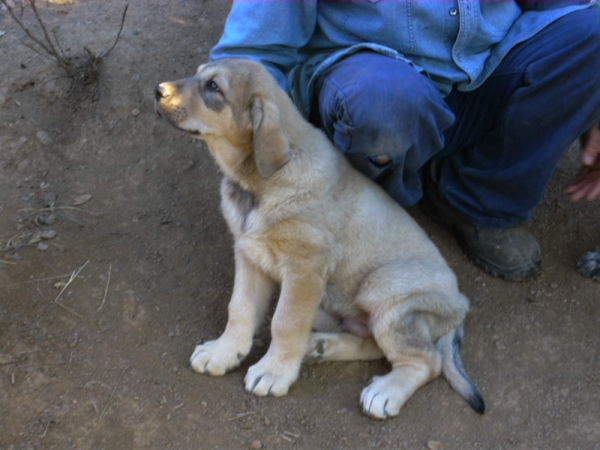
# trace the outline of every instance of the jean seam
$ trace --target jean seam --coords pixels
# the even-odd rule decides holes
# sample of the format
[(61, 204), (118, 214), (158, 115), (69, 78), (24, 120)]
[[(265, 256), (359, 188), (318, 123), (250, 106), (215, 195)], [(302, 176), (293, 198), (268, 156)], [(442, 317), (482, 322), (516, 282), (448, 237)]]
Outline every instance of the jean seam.
[[(334, 82), (331, 79), (323, 77), (323, 84), (327, 83), (327, 84), (335, 89), (334, 103), (334, 110), (336, 119), (336, 122), (341, 122), (353, 129), (355, 126), (348, 109), (346, 96), (341, 88)], [(342, 153), (346, 154), (351, 145), (352, 139), (352, 135), (349, 133), (344, 133), (348, 139), (348, 144), (346, 149), (339, 149)], [(334, 136), (337, 131), (334, 123), (334, 127), (332, 139), (335, 142)], [(339, 114), (340, 107), (343, 108), (342, 114)]]

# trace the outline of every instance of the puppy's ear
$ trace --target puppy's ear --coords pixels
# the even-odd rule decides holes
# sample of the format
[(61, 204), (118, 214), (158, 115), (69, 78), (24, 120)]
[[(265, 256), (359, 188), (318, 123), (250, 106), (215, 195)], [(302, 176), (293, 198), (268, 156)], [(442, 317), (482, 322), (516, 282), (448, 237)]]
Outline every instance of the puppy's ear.
[(256, 98), (252, 101), (250, 114), (253, 131), (253, 147), (255, 163), (258, 171), (262, 178), (269, 178), (289, 161), (290, 157), (290, 148), (289, 141), (282, 128), (280, 112), (276, 105), (272, 102), (264, 100), (260, 98)]

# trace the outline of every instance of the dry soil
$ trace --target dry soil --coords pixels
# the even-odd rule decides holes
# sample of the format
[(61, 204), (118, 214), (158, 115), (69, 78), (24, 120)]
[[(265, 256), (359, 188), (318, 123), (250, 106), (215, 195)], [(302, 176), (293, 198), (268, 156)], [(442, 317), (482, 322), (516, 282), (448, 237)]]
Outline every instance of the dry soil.
[[(97, 95), (73, 92), (54, 64), (23, 45), (28, 40), (5, 12), (0, 27), (0, 410), (0, 449), (425, 449), (600, 449), (600, 311), (600, 284), (580, 276), (575, 269), (578, 257), (600, 244), (600, 208), (595, 204), (571, 204), (562, 191), (578, 170), (576, 145), (566, 155), (540, 207), (527, 227), (538, 237), (545, 256), (544, 274), (534, 281), (514, 284), (491, 278), (468, 263), (449, 234), (435, 226), (416, 210), (411, 212), (441, 248), (472, 302), (463, 354), (465, 364), (487, 400), (487, 413), (480, 418), (441, 378), (420, 390), (394, 419), (379, 422), (363, 416), (358, 404), (360, 391), (371, 377), (389, 370), (384, 362), (323, 364), (303, 367), (300, 379), (284, 398), (255, 398), (243, 390), (244, 371), (266, 350), (269, 340), (268, 327), (262, 329), (249, 360), (231, 374), (218, 378), (198, 375), (189, 369), (189, 357), (196, 344), (217, 337), (224, 327), (233, 274), (232, 241), (218, 208), (219, 172), (202, 144), (169, 127), (153, 111), (153, 87), (159, 82), (191, 75), (220, 36), (230, 3), (224, 0), (56, 0), (37, 2), (47, 28), (56, 30), (67, 55), (82, 54), (84, 45), (99, 53), (112, 45), (125, 3), (130, 6), (120, 42), (103, 64)], [(27, 9), (23, 20), (33, 27), (36, 21)]]

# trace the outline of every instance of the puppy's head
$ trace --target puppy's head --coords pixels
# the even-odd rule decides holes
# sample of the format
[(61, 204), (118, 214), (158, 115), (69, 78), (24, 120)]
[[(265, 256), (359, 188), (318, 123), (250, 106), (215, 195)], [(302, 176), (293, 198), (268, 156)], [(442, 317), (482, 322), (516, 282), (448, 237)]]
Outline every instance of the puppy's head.
[[(195, 76), (173, 82), (160, 83), (155, 89), (155, 108), (159, 115), (176, 128), (187, 132), (196, 138), (209, 140), (213, 142), (223, 140), (241, 151), (240, 158), (245, 152), (252, 154), (254, 163), (259, 174), (264, 178), (268, 178), (287, 163), (290, 157), (290, 148), (288, 139), (283, 126), (280, 104), (283, 98), (281, 89), (267, 70), (260, 63), (239, 59), (226, 59), (199, 66)], [(220, 146), (214, 146), (213, 151), (218, 152)]]

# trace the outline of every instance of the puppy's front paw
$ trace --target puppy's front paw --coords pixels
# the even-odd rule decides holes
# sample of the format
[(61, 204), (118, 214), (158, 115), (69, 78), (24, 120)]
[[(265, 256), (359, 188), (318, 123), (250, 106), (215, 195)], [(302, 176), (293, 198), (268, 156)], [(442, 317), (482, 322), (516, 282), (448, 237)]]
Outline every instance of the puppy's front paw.
[(401, 408), (407, 399), (404, 391), (395, 378), (389, 375), (374, 378), (370, 385), (362, 391), (360, 401), (364, 413), (369, 416), (379, 419), (384, 419), (398, 415)]
[(247, 391), (258, 396), (268, 396), (266, 395), (281, 396), (286, 395), (290, 386), (297, 380), (299, 369), (299, 364), (287, 364), (266, 356), (249, 369), (245, 378), (245, 387)]
[(223, 375), (228, 371), (238, 366), (247, 354), (248, 351), (243, 352), (239, 351), (238, 346), (234, 345), (229, 341), (222, 338), (216, 340), (206, 342), (196, 347), (190, 360), (192, 369), (197, 372), (203, 374), (207, 373), (213, 376), (218, 376)]

